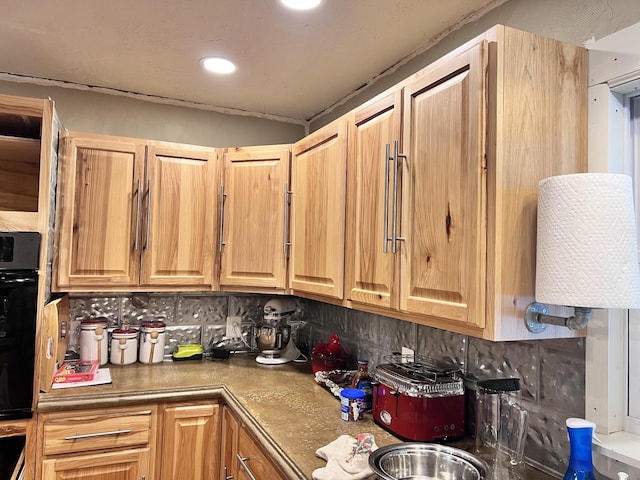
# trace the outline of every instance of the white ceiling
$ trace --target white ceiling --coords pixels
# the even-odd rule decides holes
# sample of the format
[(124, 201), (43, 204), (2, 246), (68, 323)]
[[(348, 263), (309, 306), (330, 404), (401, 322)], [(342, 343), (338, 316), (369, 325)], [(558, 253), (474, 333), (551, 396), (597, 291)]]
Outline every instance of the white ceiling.
[[(285, 9), (278, 0), (40, 0), (18, 1), (0, 0), (4, 4), (0, 18), (0, 79), (81, 88), (88, 85), (109, 93), (148, 97), (153, 101), (182, 102), (199, 108), (239, 110), (300, 123), (316, 116), (389, 68), (423, 51), (441, 36), (482, 15), (506, 0), (324, 0), (318, 9), (304, 12)], [(215, 76), (202, 70), (198, 60), (211, 55), (224, 56), (234, 61), (239, 68), (229, 76)]]

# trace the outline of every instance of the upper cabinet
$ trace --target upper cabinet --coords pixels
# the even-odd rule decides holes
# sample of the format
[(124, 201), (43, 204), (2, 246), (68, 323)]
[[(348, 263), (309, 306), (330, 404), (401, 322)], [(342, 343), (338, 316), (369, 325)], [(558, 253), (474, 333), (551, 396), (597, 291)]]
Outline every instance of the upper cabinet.
[(501, 26), (497, 26), (349, 114), (349, 172), (347, 248), (347, 299), (353, 307), (403, 318), (440, 328), (494, 340), (508, 340), (575, 335), (566, 329), (556, 328), (534, 337), (524, 326), (524, 311), (534, 297), (537, 182), (549, 176), (586, 170), (586, 53), (585, 49)]
[(346, 263), (346, 297), (353, 301), (354, 305), (361, 304), (397, 309), (399, 304), (397, 287), (400, 257), (395, 254), (390, 240), (395, 228), (397, 236), (399, 223), (398, 212), (398, 190), (401, 186), (396, 161), (401, 135), (402, 89), (397, 89), (349, 113), (348, 185)]
[(401, 210), (402, 226), (393, 231), (391, 244), (401, 255), (399, 299), (401, 310), (455, 322), (465, 326), (484, 327), (484, 310), (483, 306), (485, 279), (486, 164), (483, 151), (484, 133), (484, 84), (487, 47), (484, 41), (469, 50), (431, 69), (418, 79), (404, 86), (403, 139), (395, 165), (403, 179), (402, 192), (394, 202)]
[(289, 230), (289, 206), (290, 182), (289, 178), (291, 149), (290, 145), (275, 145), (264, 147), (229, 148), (225, 155), (224, 168), (224, 182), (220, 192), (220, 204), (224, 206), (218, 248), (221, 254), (220, 286), (230, 290), (239, 289), (246, 291), (284, 292), (286, 284)]
[(311, 297), (317, 296), (334, 301), (343, 299), (344, 281), (344, 261), (345, 233), (347, 128), (345, 119), (339, 119), (297, 142), (293, 147), (291, 209), (291, 244), (289, 285), (294, 294)]
[(65, 132), (62, 139), (61, 176), (61, 199), (58, 212), (57, 290), (159, 286), (176, 287), (190, 286), (211, 288), (213, 281), (215, 207), (215, 185), (218, 173), (215, 150), (211, 149), (81, 133)]
[(0, 178), (0, 230), (11, 231), (38, 231), (43, 235), (48, 227), (51, 202), (49, 184), (55, 177), (52, 173), (57, 165), (56, 156), (57, 132), (58, 124), (53, 101), (48, 100), (0, 95), (0, 170), (3, 174)]

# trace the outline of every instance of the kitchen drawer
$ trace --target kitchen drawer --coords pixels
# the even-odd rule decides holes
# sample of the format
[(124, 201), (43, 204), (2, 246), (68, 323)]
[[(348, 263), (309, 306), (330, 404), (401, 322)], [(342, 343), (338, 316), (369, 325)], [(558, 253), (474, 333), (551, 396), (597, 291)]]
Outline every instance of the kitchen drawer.
[(149, 445), (152, 433), (152, 427), (155, 423), (156, 408), (128, 408), (94, 411), (89, 410), (77, 412), (54, 413), (45, 415), (42, 424), (43, 452), (44, 456), (135, 446)]

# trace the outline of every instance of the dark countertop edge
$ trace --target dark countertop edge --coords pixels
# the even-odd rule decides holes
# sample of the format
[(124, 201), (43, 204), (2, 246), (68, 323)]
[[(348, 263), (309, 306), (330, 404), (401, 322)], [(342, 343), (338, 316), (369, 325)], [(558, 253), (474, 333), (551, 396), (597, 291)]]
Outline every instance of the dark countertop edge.
[(150, 403), (208, 400), (220, 400), (224, 404), (229, 406), (243, 424), (255, 437), (256, 437), (271, 459), (289, 479), (310, 480), (280, 447), (257, 421), (253, 417), (247, 409), (224, 384), (204, 389), (200, 388), (190, 388), (171, 391), (164, 390), (140, 392), (140, 393), (109, 394), (49, 399), (42, 399), (38, 402), (37, 413), (48, 413), (80, 408), (94, 409), (107, 407), (136, 405)]

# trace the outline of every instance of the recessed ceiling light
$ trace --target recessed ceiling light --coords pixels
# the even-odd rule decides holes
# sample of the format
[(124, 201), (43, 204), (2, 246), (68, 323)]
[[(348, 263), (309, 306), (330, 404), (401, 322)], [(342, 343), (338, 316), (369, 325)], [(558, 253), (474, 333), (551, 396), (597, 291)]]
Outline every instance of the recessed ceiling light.
[(284, 5), (289, 8), (299, 10), (306, 10), (311, 9), (316, 7), (320, 4), (321, 0), (280, 0)]
[(236, 70), (236, 66), (230, 61), (224, 58), (218, 57), (204, 57), (201, 61), (203, 67), (207, 70), (214, 73), (223, 74), (228, 74), (233, 72)]

